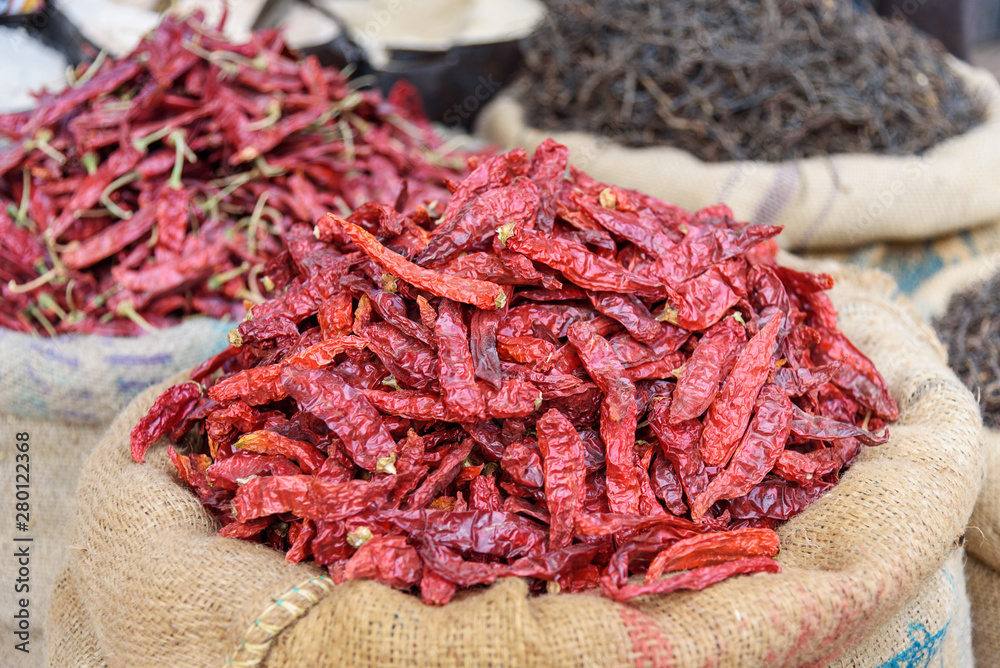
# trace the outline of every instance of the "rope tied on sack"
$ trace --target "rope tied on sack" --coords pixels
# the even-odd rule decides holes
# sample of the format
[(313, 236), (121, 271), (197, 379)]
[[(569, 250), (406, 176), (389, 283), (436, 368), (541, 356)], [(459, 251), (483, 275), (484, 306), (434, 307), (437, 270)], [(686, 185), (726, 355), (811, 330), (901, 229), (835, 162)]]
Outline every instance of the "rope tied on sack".
[(262, 665), (278, 635), (308, 613), (312, 608), (334, 588), (334, 582), (327, 576), (315, 576), (297, 585), (265, 609), (248, 627), (239, 645), (225, 665), (234, 668), (253, 668)]

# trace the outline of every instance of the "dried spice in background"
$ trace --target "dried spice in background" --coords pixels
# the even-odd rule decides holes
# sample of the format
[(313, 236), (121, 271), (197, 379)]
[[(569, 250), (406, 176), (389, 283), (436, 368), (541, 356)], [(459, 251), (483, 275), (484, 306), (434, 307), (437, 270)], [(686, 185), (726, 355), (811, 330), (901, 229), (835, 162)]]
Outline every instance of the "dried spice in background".
[(605, 0), (589, 3), (547, 0), (549, 15), (526, 49), (526, 72), (518, 88), (529, 125), (548, 131), (577, 130), (594, 133), (629, 146), (668, 145), (681, 148), (706, 161), (745, 160), (779, 161), (826, 154), (864, 152), (912, 155), (980, 123), (984, 110), (946, 63), (944, 48), (905, 25), (889, 23), (845, 0), (774, 0), (687, 0), (676, 2)]
[(996, 274), (985, 282), (954, 294), (949, 301), (946, 312), (934, 321), (934, 326), (948, 350), (949, 364), (966, 386), (978, 397), (984, 424), (992, 429), (1000, 428), (1000, 303), (996, 298), (1000, 285), (1000, 274)]
[(549, 139), (530, 157), (521, 149), (483, 160), (455, 189), (445, 214), (436, 224), (422, 211), (405, 217), (386, 206), (365, 206), (346, 218), (327, 213), (314, 227), (293, 226), (271, 299), (255, 307), (229, 337), (234, 346), (193, 371), (189, 381), (168, 389), (131, 432), (132, 456), (138, 462), (162, 435), (181, 445), (167, 450), (179, 474), (222, 526), (220, 535), (269, 544), (294, 562), (310, 559), (329, 570), (336, 582), (363, 577), (419, 594), (427, 604), (444, 605), (460, 590), (510, 576), (530, 578), (536, 591), (579, 591), (596, 588), (615, 600), (706, 586), (737, 574), (779, 571), (777, 526), (830, 489), (863, 446), (884, 443), (898, 410), (879, 372), (837, 329), (828, 276), (804, 273), (775, 264), (777, 227), (739, 224), (725, 205), (692, 213), (640, 193), (597, 182), (567, 164), (568, 150)]
[(445, 182), (465, 174), (467, 153), (451, 152), (424, 116), (414, 88), (400, 83), (385, 100), (377, 91), (361, 90), (339, 70), (321, 68), (314, 56), (300, 59), (274, 30), (256, 31), (246, 44), (232, 44), (196, 16), (182, 20), (169, 16), (126, 57), (120, 60), (101, 57), (76, 71), (69, 87), (59, 94), (42, 93), (34, 110), (0, 117), (0, 137), (9, 141), (0, 151), (0, 326), (23, 332), (128, 335), (172, 324), (190, 313), (241, 320), (246, 302), (259, 304), (283, 261), (284, 233), (295, 223), (312, 222), (329, 209), (349, 214), (364, 203), (381, 202), (405, 214), (436, 215), (450, 197)]

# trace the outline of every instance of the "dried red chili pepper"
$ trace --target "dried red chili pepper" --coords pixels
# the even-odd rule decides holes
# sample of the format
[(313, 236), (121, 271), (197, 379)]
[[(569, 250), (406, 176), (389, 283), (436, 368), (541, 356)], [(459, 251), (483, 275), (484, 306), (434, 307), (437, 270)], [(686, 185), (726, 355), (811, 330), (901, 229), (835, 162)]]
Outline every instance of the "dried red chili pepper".
[(764, 556), (773, 558), (779, 551), (779, 537), (773, 530), (764, 528), (746, 528), (724, 533), (701, 534), (679, 541), (657, 555), (648, 568), (645, 580), (647, 584), (658, 579), (666, 572), (692, 569), (744, 558)]
[(438, 376), (440, 380), (443, 403), (450, 412), (457, 417), (455, 421), (466, 422), (484, 418), (486, 407), (482, 394), (475, 382), (475, 369), (460, 305), (450, 300), (442, 300), (439, 306), (434, 333), (438, 351)]
[(670, 422), (679, 422), (698, 417), (706, 411), (715, 399), (727, 368), (740, 348), (747, 340), (745, 328), (732, 317), (722, 320), (708, 330), (700, 340), (681, 369), (670, 410)]
[(700, 448), (703, 461), (708, 465), (715, 466), (723, 465), (728, 461), (747, 427), (757, 396), (774, 367), (773, 352), (781, 318), (772, 318), (744, 347), (738, 355), (734, 366), (722, 389), (706, 413)]
[(488, 310), (502, 308), (507, 302), (506, 294), (500, 286), (489, 282), (452, 276), (423, 268), (408, 261), (400, 255), (389, 250), (381, 244), (369, 233), (358, 226), (338, 218), (332, 214), (328, 214), (318, 222), (319, 229), (331, 229), (338, 225), (343, 229), (358, 247), (388, 273), (436, 295)]
[(345, 578), (349, 580), (361, 578), (374, 579), (399, 589), (406, 589), (419, 583), (422, 575), (422, 563), (416, 549), (408, 543), (406, 537), (398, 535), (391, 536), (375, 536), (363, 543), (345, 565)]
[(602, 577), (601, 585), (605, 594), (614, 600), (623, 602), (639, 596), (654, 594), (662, 594), (682, 590), (699, 590), (738, 574), (763, 573), (780, 573), (782, 567), (770, 557), (752, 557), (712, 565), (695, 568), (675, 576), (640, 585), (627, 585), (617, 588)]
[(257, 477), (249, 480), (238, 489), (232, 502), (233, 514), (239, 521), (288, 512), (307, 519), (331, 521), (344, 519), (356, 515), (361, 511), (375, 508), (391, 487), (392, 479), (371, 482), (356, 480), (340, 483), (334, 483), (306, 475)]
[(535, 231), (515, 226), (510, 237), (503, 240), (504, 232), (498, 238), (506, 247), (559, 271), (570, 281), (588, 290), (627, 293), (655, 297), (662, 294), (662, 289), (653, 281), (634, 274), (623, 268), (614, 261), (608, 260), (590, 252), (581, 244), (551, 236), (543, 235)]
[[(593, 181), (567, 165), (560, 146), (547, 142), (529, 161), (522, 151), (485, 160), (466, 184), (449, 184), (456, 196), (438, 226), (432, 205), (411, 214), (367, 204), (345, 219), (323, 216), (312, 238), (301, 225), (289, 228), (287, 248), (267, 264), (277, 289), (232, 335), (241, 348), (196, 370), (209, 394), (165, 431), (175, 439), (192, 427), (207, 433), (208, 453), (172, 457), (179, 473), (231, 535), (285, 549), (289, 560), (314, 559), (337, 581), (363, 577), (419, 592), (427, 604), (444, 605), (461, 589), (516, 575), (533, 579), (532, 587), (582, 591), (598, 587), (614, 600), (705, 586), (735, 574), (778, 571), (776, 526), (827, 491), (864, 445), (884, 442), (882, 418), (870, 406), (888, 406), (869, 362), (830, 333), (835, 325), (826, 276), (785, 271), (774, 263), (773, 229), (743, 228), (723, 206), (693, 214), (643, 195)], [(417, 189), (387, 173), (382, 186), (403, 212)], [(490, 238), (490, 218), (516, 210), (528, 216), (520, 221), (495, 221), (508, 246)], [(312, 212), (325, 195), (300, 182), (296, 187)], [(502, 309), (484, 299), (483, 281), (506, 300)], [(242, 114), (262, 113), (249, 103), (237, 106)], [(158, 404), (155, 419), (166, 419), (170, 409)], [(646, 584), (629, 584), (630, 577), (646, 573)], [(650, 309), (666, 298), (659, 321)], [(273, 189), (254, 184), (252, 198)]]
[(248, 433), (235, 442), (233, 448), (263, 454), (274, 454), (281, 455), (297, 463), (305, 473), (312, 473), (318, 470), (326, 460), (326, 456), (318, 449), (308, 442), (295, 440), (269, 430), (262, 430)]
[(281, 383), (288, 395), (297, 400), (302, 409), (321, 419), (341, 440), (347, 452), (358, 466), (370, 471), (378, 471), (380, 460), (385, 460), (395, 453), (397, 446), (382, 423), (381, 417), (360, 392), (342, 382), (336, 374), (321, 370), (308, 370), (289, 367), (282, 370)]
[(160, 438), (166, 434), (190, 412), (202, 395), (202, 388), (195, 383), (188, 382), (172, 386), (157, 398), (150, 410), (131, 430), (131, 453), (134, 460), (141, 463), (149, 447)]
[(578, 322), (569, 327), (568, 336), (589, 373), (606, 397), (601, 405), (600, 431), (606, 446), (606, 455), (608, 495), (612, 510), (623, 513), (638, 513), (639, 484), (634, 467), (633, 445), (637, 421), (636, 389), (633, 383), (626, 378), (624, 370), (607, 341), (599, 336), (588, 323)]
[(724, 471), (711, 480), (707, 488), (692, 501), (691, 518), (698, 522), (711, 505), (720, 499), (731, 499), (747, 494), (772, 470), (780, 457), (791, 430), (792, 405), (787, 396), (778, 388), (772, 385), (763, 388), (755, 403), (755, 414)]

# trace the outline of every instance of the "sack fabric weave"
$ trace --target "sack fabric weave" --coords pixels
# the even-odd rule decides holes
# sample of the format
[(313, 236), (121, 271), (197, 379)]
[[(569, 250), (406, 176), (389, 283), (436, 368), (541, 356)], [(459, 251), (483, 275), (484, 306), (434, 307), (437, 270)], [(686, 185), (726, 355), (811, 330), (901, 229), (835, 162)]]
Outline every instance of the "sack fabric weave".
[(179, 372), (203, 361), (226, 346), (228, 330), (234, 326), (232, 322), (197, 317), (173, 327), (134, 337), (113, 337), (94, 335), (66, 335), (49, 338), (0, 329), (0, 414), (49, 420), (64, 423), (108, 424), (122, 408), (141, 391)]
[[(971, 604), (973, 645), (977, 664), (983, 666), (1000, 666), (1000, 430), (984, 428), (982, 435), (986, 467), (985, 478), (966, 531), (966, 544), (969, 557), (965, 567)], [(951, 263), (925, 280), (914, 292), (914, 300), (924, 317), (929, 321), (945, 315), (952, 296), (985, 282), (1000, 271), (1000, 249), (992, 244), (964, 244), (969, 256), (960, 261)], [(973, 239), (993, 238), (1000, 229), (998, 224), (991, 230), (973, 235)], [(952, 242), (943, 239), (941, 245)]]
[[(70, 335), (48, 338), (0, 329), (0, 435), (10, 447), (0, 462), (0, 485), (13, 496), (18, 473), (13, 446), (17, 433), (29, 434), (28, 463), (30, 520), (27, 531), (17, 530), (13, 505), (0, 516), (0, 544), (14, 546), (13, 537), (30, 537), (30, 610), (32, 627), (30, 665), (40, 665), (50, 594), (70, 546), (70, 528), (81, 467), (115, 415), (143, 390), (203, 361), (227, 345), (226, 334), (232, 323), (196, 317), (172, 328), (136, 337), (110, 337), (94, 335)], [(12, 612), (0, 621), (0, 634), (13, 639), (15, 602), (24, 595), (6, 586), (0, 594), (0, 609)], [(18, 571), (13, 547), (0, 551), (0, 572), (6, 574)]]

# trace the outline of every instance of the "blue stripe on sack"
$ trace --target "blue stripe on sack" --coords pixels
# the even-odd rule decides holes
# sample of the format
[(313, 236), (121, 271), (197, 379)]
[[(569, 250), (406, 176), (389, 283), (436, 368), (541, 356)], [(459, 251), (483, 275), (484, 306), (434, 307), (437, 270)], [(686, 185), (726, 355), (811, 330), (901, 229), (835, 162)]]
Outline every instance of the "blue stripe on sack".
[(45, 378), (39, 375), (35, 368), (30, 366), (24, 369), (30, 384), (26, 389), (29, 393), (39, 395), (40, 397), (51, 393), (52, 389), (51, 379)]
[(29, 367), (25, 370), (28, 381), (26, 385), (22, 379), (22, 387), (12, 402), (16, 409), (12, 411), (14, 415), (39, 416), (45, 417), (50, 411), (47, 397), (50, 392), (50, 384), (39, 376), (33, 368)]
[(38, 343), (32, 342), (29, 347), (35, 352), (44, 358), (75, 368), (79, 367), (79, 361), (77, 357), (65, 354), (59, 352), (54, 342)]
[(94, 422), (94, 416), (92, 412), (85, 410), (77, 410), (62, 408), (56, 408), (54, 412), (54, 419), (73, 422)]
[[(951, 620), (950, 618), (939, 631), (932, 635), (923, 624), (911, 622), (908, 633), (912, 643), (909, 648), (898, 654), (892, 659), (882, 664), (879, 668), (927, 668), (931, 665), (931, 661), (940, 654)], [(946, 567), (940, 569), (952, 590), (953, 598), (957, 599), (958, 594), (954, 580)], [(938, 663), (943, 666), (943, 658)], [(956, 606), (959, 601), (955, 600)]]
[(151, 378), (153, 379), (135, 380), (118, 379), (116, 382), (116, 387), (119, 393), (127, 396), (131, 398), (156, 383), (162, 381), (162, 378)]
[(912, 643), (909, 647), (881, 665), (880, 668), (929, 668), (932, 660), (939, 655), (950, 624), (950, 619), (938, 632), (932, 635), (922, 623), (911, 623), (908, 633)]
[(170, 353), (161, 353), (153, 355), (117, 355), (113, 354), (105, 357), (105, 361), (108, 365), (119, 366), (132, 366), (143, 365), (166, 366), (172, 363), (174, 356)]
[[(876, 267), (892, 276), (901, 292), (909, 294), (945, 267), (944, 261), (935, 250), (932, 241), (908, 246), (886, 246), (882, 244), (873, 244), (853, 253), (849, 260), (850, 264), (864, 268)], [(905, 253), (900, 249), (906, 248)]]

